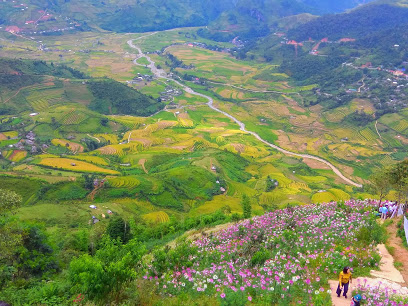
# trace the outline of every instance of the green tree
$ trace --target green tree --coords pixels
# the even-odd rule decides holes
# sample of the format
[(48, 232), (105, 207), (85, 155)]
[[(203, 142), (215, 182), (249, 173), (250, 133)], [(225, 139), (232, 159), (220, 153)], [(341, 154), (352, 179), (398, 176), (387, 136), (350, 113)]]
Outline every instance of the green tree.
[(135, 240), (130, 240), (126, 245), (122, 245), (119, 241), (112, 240), (107, 236), (103, 236), (102, 247), (97, 251), (93, 257), (87, 254), (73, 260), (70, 264), (68, 272), (68, 279), (72, 286), (72, 294), (84, 293), (91, 301), (106, 302), (114, 300), (118, 303), (120, 296), (123, 291), (124, 284), (129, 282), (137, 277), (137, 269), (143, 256), (146, 252), (145, 246)]
[(400, 202), (403, 194), (406, 190), (408, 186), (408, 160), (405, 160), (401, 162), (392, 167), (389, 172), (389, 179), (392, 186), (397, 190), (398, 194), (398, 202)]
[(17, 209), (18, 209), (22, 201), (22, 197), (13, 191), (6, 190), (0, 189), (0, 216), (10, 212), (12, 213)]
[(20, 205), (22, 200), (21, 196), (12, 191), (0, 189), (0, 261), (0, 289), (4, 282), (12, 276), (16, 269), (12, 266), (14, 255), (21, 246), (22, 244), (22, 236), (16, 218), (11, 216)]
[(252, 212), (252, 208), (249, 197), (245, 194), (244, 194), (242, 198), (241, 204), (243, 209), (243, 214), (244, 218), (251, 218)]
[(371, 183), (369, 186), (370, 191), (374, 193), (379, 195), (380, 203), (380, 205), (382, 201), (386, 195), (387, 195), (391, 188), (390, 180), (389, 179), (389, 175), (388, 171), (384, 170), (383, 170), (373, 174), (370, 178)]
[(31, 276), (40, 276), (45, 273), (50, 273), (55, 272), (58, 268), (58, 266), (54, 256), (54, 250), (50, 243), (49, 238), (44, 228), (37, 224), (24, 223), (22, 226), (22, 246), (17, 251), (15, 255), (16, 259), (15, 260), (19, 275), (27, 278)]
[(129, 224), (122, 218), (120, 217), (111, 218), (106, 231), (110, 238), (115, 240), (119, 239), (125, 244), (128, 242), (131, 237), (131, 233)]

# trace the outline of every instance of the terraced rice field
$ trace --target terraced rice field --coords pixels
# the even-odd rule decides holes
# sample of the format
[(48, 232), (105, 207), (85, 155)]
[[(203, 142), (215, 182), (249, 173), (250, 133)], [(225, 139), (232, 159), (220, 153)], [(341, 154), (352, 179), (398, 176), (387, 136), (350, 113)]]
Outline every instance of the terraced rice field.
[(169, 217), (167, 213), (163, 211), (157, 211), (159, 212), (154, 212), (144, 215), (143, 218), (147, 221), (153, 223), (164, 223), (169, 221)]
[(394, 161), (390, 155), (383, 155), (385, 156), (381, 159), (380, 160), (381, 165), (385, 167), (390, 165), (394, 163), (395, 163), (395, 159)]
[(337, 200), (336, 199), (336, 196), (330, 192), (328, 191), (322, 191), (324, 192), (319, 192), (313, 195), (311, 199), (312, 202), (315, 203), (326, 203)]
[(408, 129), (408, 120), (402, 119), (390, 125), (391, 128), (398, 132), (402, 133), (406, 130)]
[(340, 108), (336, 108), (336, 109), (329, 112), (324, 113), (324, 115), (328, 121), (337, 123), (343, 120), (345, 116), (349, 115), (352, 111), (347, 107), (338, 107)]
[(331, 189), (327, 190), (335, 196), (337, 201), (346, 201), (351, 199), (350, 195), (342, 190), (333, 188)]
[(6, 139), (18, 137), (18, 132), (16, 131), (6, 131), (8, 132), (4, 132), (0, 133), (0, 140), (8, 140)]
[(129, 144), (115, 145), (110, 145), (102, 147), (96, 150), (100, 153), (104, 155), (112, 155), (123, 156), (127, 153), (132, 152), (138, 152), (142, 149), (142, 145), (138, 143), (127, 143)]
[(71, 110), (65, 113), (62, 118), (63, 118), (62, 123), (66, 125), (79, 124), (85, 120), (86, 118), (87, 120), (87, 116), (83, 111), (72, 109)]
[(82, 172), (99, 173), (110, 174), (115, 175), (120, 173), (110, 169), (106, 169), (83, 161), (79, 161), (74, 159), (64, 158), (43, 158), (39, 163), (39, 165), (46, 166), (58, 169), (67, 170), (77, 172)]
[(377, 134), (371, 129), (367, 127), (367, 128), (364, 129), (360, 131), (360, 134), (368, 141), (373, 141), (379, 138)]
[(34, 110), (38, 112), (46, 110), (49, 106), (57, 103), (61, 102), (62, 98), (63, 91), (59, 89), (42, 90), (36, 91), (32, 90), (35, 88), (30, 88), (31, 93), (30, 95), (26, 97), (26, 99), (33, 108)]
[(109, 116), (109, 119), (123, 125), (128, 128), (131, 129), (136, 129), (140, 127), (140, 125), (144, 123), (146, 119), (145, 118), (126, 116)]
[(194, 123), (193, 120), (192, 120), (188, 118), (184, 118), (180, 116), (178, 118), (178, 125), (181, 127), (189, 128), (194, 127)]
[(139, 185), (141, 183), (140, 182), (137, 178), (130, 176), (126, 176), (124, 177), (118, 177), (108, 178), (108, 180), (109, 184), (113, 187), (120, 188), (133, 188)]
[(51, 141), (53, 145), (58, 146), (66, 147), (74, 153), (80, 153), (84, 151), (84, 147), (81, 145), (77, 143), (72, 142), (64, 139), (54, 139)]
[(103, 158), (98, 156), (86, 155), (75, 155), (71, 157), (69, 157), (78, 160), (80, 160), (104, 166), (108, 166), (109, 165), (107, 161)]
[(27, 151), (18, 150), (14, 150), (9, 156), (8, 159), (13, 162), (19, 162), (24, 159), (27, 155)]
[(102, 138), (103, 139), (107, 142), (111, 144), (117, 144), (118, 142), (118, 137), (116, 135), (112, 134), (97, 134), (94, 136), (100, 139)]

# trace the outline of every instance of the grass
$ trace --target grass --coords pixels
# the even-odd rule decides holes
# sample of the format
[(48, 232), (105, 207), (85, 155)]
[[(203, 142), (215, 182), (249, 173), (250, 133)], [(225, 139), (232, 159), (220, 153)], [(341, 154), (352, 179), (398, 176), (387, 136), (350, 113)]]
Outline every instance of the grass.
[(394, 266), (397, 270), (402, 271), (403, 267), (404, 267), (404, 263), (397, 261), (395, 261), (394, 264)]
[(22, 204), (26, 204), (30, 202), (35, 199), (36, 194), (43, 184), (41, 180), (32, 179), (21, 177), (15, 177), (0, 175), (0, 189), (12, 190), (22, 196)]

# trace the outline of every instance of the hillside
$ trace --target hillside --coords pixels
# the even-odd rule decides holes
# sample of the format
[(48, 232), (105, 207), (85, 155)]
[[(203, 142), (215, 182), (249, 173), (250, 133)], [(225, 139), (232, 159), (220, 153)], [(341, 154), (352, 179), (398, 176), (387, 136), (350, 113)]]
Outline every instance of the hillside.
[(47, 35), (59, 35), (70, 32), (81, 31), (91, 28), (102, 28), (106, 30), (118, 32), (140, 32), (162, 30), (179, 27), (211, 25), (212, 30), (216, 31), (221, 30), (236, 33), (248, 34), (244, 28), (258, 28), (259, 35), (264, 34), (262, 28), (271, 26), (278, 18), (306, 12), (316, 14), (343, 11), (358, 5), (361, 1), (343, 1), (339, 4), (333, 4), (329, 1), (303, 1), (289, 0), (285, 1), (269, 0), (260, 0), (218, 1), (210, 0), (205, 2), (196, 0), (168, 1), (150, 0), (136, 3), (128, 0), (120, 0), (105, 2), (87, 0), (53, 1), (40, 0), (32, 1), (25, 0), (16, 4), (10, 0), (0, 2), (0, 25), (13, 26), (13, 30), (32, 34), (39, 33)]
[(43, 61), (20, 60), (0, 58), (0, 88), (2, 89), (0, 111), (2, 115), (16, 115), (25, 111), (37, 112), (45, 109), (49, 106), (78, 101), (69, 97), (82, 95), (79, 99), (90, 99), (81, 102), (97, 112), (109, 115), (117, 114), (122, 115), (151, 115), (165, 106), (151, 98), (127, 86), (113, 80), (105, 80), (91, 79), (81, 72), (63, 65), (48, 64)]
[[(109, 0), (24, 0), (20, 3), (5, 0), (0, 7), (0, 75), (0, 301), (13, 305), (296, 305), (335, 306), (339, 300), (331, 288), (344, 266), (351, 266), (354, 279), (364, 280), (349, 291), (363, 294), (365, 304), (407, 303), (408, 264), (402, 215), (407, 207), (397, 207), (390, 201), (406, 202), (408, 178), (408, 43), (405, 1), (371, 1), (289, 0), (179, 0)], [(364, 277), (385, 274), (390, 267), (398, 277), (382, 282), (381, 288), (367, 288)], [(396, 207), (397, 219), (381, 220), (378, 215), (379, 201), (391, 211)], [(145, 33), (130, 33), (126, 31), (153, 31)]]
[(331, 40), (337, 40), (346, 37), (360, 39), (380, 31), (385, 31), (396, 27), (403, 26), (408, 22), (408, 9), (402, 6), (383, 4), (370, 4), (351, 11), (347, 13), (332, 15), (326, 15), (304, 24), (300, 27), (288, 31), (288, 37), (297, 41), (304, 41), (310, 38), (315, 39), (321, 39), (327, 37)]

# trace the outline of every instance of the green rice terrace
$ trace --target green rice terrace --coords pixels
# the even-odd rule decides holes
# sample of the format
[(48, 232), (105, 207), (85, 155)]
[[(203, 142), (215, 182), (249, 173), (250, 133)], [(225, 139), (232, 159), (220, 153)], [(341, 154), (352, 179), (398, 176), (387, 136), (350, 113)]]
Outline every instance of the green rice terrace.
[[(0, 30), (0, 203), (0, 234), (0, 250), (8, 249), (0, 258), (0, 299), (16, 305), (251, 305), (332, 305), (329, 279), (335, 279), (343, 265), (353, 265), (358, 276), (370, 276), (370, 270), (378, 270), (381, 257), (374, 246), (387, 241), (387, 226), (375, 221), (376, 202), (363, 199), (404, 200), (406, 195), (408, 132), (408, 111), (406, 107), (382, 114), (372, 99), (356, 90), (337, 106), (320, 103), (320, 84), (296, 81), (296, 77), (282, 70), (283, 62), (263, 60), (256, 48), (248, 51), (250, 56), (240, 59), (231, 42), (217, 42), (197, 35), (198, 28), (190, 27), (160, 32), (124, 34), (90, 30), (82, 24), (80, 33), (68, 31), (63, 36), (18, 34)], [(385, 301), (385, 292), (377, 299), (371, 291), (367, 300), (378, 303)], [(391, 299), (397, 306), (408, 302), (405, 297), (396, 296)], [(62, 26), (71, 20), (58, 19), (51, 21)], [(214, 227), (210, 234), (203, 229)]]

